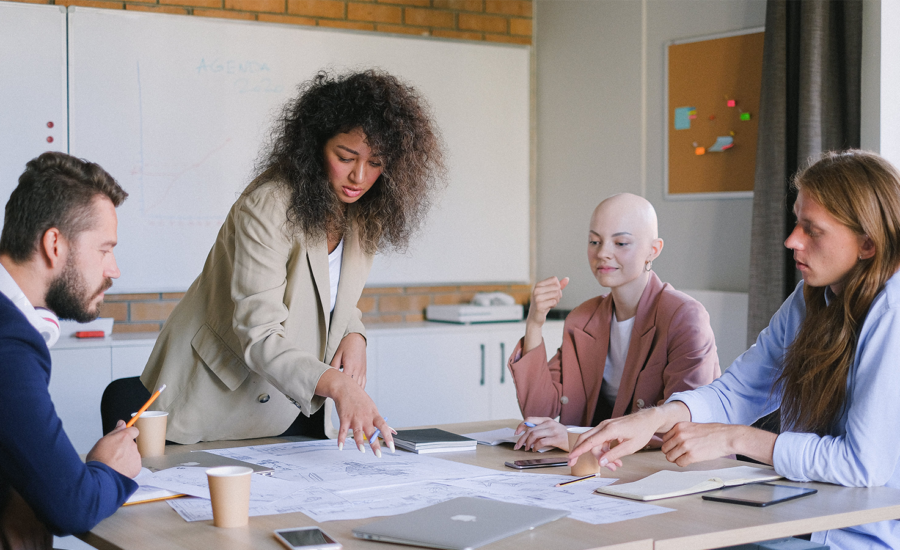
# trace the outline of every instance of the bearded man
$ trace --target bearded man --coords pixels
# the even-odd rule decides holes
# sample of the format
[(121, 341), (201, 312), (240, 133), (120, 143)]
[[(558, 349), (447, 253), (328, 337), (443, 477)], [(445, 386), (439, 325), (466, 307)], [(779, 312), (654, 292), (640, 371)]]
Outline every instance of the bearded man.
[(128, 195), (99, 165), (56, 152), (47, 152), (29, 162), (6, 206), (0, 245), (0, 548), (7, 550), (51, 548), (52, 536), (86, 532), (119, 508), (138, 487), (132, 478), (140, 472), (140, 458), (134, 440), (138, 432), (121, 422), (114, 431), (101, 438), (82, 462), (64, 431), (48, 391), (51, 367), (48, 343), (52, 344), (54, 316), (84, 322), (97, 318), (105, 293), (119, 275), (113, 250), (117, 241), (117, 208)]

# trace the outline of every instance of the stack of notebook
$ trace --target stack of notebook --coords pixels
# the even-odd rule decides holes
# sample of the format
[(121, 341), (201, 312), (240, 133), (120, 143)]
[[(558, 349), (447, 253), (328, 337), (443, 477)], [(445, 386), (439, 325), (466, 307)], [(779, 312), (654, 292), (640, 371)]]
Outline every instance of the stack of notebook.
[(430, 429), (400, 430), (393, 438), (396, 446), (409, 451), (421, 453), (454, 452), (476, 450), (477, 440), (455, 434), (439, 429), (432, 428)]

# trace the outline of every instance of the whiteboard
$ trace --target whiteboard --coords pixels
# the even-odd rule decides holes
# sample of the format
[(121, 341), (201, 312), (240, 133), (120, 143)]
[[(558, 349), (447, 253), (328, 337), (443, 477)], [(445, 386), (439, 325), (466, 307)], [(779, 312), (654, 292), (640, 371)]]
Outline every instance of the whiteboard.
[(529, 280), (529, 48), (305, 28), (293, 26), (83, 8), (69, 10), (70, 152), (101, 163), (131, 195), (119, 211), (119, 244), (117, 254), (122, 274), (114, 289), (119, 292), (184, 291), (199, 273), (231, 204), (251, 179), (252, 168), (275, 115), (300, 83), (326, 67), (340, 70), (379, 67), (411, 83), (429, 100), (449, 151), (449, 184), (407, 254), (376, 258), (368, 285), (404, 285)]
[[(28, 161), (48, 150), (67, 152), (66, 81), (66, 21), (65, 8), (58, 6), (0, 2), (0, 65), (3, 69), (3, 75), (0, 79), (0, 194), (1, 206), (5, 206)], [(0, 225), (4, 216), (4, 209), (0, 208)]]

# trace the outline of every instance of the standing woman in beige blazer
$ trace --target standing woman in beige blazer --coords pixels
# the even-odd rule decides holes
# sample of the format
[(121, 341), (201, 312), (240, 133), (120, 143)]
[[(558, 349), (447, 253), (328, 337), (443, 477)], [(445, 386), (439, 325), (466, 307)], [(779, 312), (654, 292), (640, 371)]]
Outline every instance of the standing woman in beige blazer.
[[(353, 430), (357, 446), (363, 452), (364, 434), (371, 437), (377, 427), (392, 447), (391, 431), (364, 390), (366, 382), (365, 331), (357, 305), (376, 251), (405, 248), (412, 231), (418, 227), (444, 174), (441, 141), (424, 102), (414, 90), (387, 73), (370, 71), (336, 76), (324, 73), (301, 85), (298, 97), (287, 104), (271, 139), (269, 150), (258, 166), (258, 174), (231, 208), (201, 272), (165, 324), (141, 378), (147, 389), (168, 385), (152, 408), (169, 412), (167, 439), (180, 443), (273, 436), (285, 433), (324, 437), (322, 406), (326, 397), (334, 399), (340, 422), (338, 445), (342, 448), (349, 428)], [(377, 438), (370, 438), (373, 451), (380, 456)]]
[[(518, 400), (526, 420), (517, 429), (522, 435), (515, 446), (531, 449), (553, 446), (568, 450), (566, 425), (595, 426), (601, 421), (662, 404), (671, 394), (708, 384), (721, 375), (708, 314), (699, 302), (661, 282), (652, 269), (652, 263), (662, 251), (664, 241), (658, 237), (656, 212), (646, 199), (630, 194), (618, 194), (605, 200), (594, 210), (588, 233), (587, 256), (592, 271), (599, 284), (610, 289), (610, 293), (587, 300), (566, 317), (562, 347), (549, 362), (540, 331), (549, 310), (557, 304), (569, 279), (550, 278), (535, 284), (527, 320), (525, 336), (513, 351), (508, 364), (514, 378)], [(658, 438), (650, 444), (660, 446)]]

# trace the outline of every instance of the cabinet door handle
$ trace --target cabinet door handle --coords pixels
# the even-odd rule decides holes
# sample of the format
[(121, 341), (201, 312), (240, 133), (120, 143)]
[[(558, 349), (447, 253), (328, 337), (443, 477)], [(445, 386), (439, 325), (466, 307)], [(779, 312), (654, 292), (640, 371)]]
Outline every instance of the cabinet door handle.
[(480, 385), (483, 386), (485, 385), (485, 345), (480, 343), (481, 361), (481, 374)]
[(505, 343), (501, 341), (500, 346), (501, 372), (500, 383), (503, 384), (505, 383), (505, 373), (506, 367), (505, 356), (506, 358), (505, 349)]

